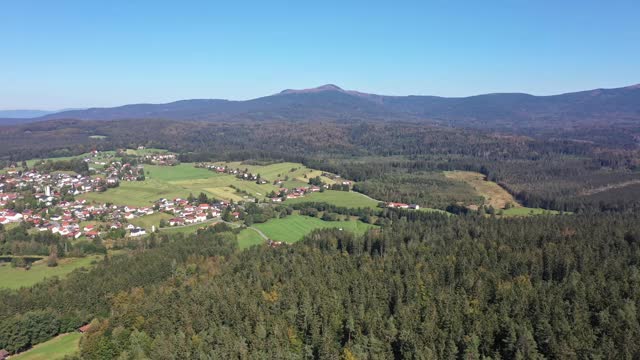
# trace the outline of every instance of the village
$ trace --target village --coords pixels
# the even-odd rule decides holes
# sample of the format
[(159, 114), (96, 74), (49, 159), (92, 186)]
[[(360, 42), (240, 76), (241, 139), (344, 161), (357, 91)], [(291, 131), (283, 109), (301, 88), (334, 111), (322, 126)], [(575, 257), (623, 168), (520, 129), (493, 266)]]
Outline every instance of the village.
[[(110, 188), (118, 187), (121, 181), (144, 181), (144, 166), (125, 163), (113, 157), (106, 158), (95, 150), (90, 155), (82, 159), (91, 175), (82, 175), (69, 171), (44, 171), (13, 167), (0, 176), (0, 225), (28, 223), (37, 231), (47, 231), (72, 239), (86, 238), (93, 239), (115, 230), (124, 230), (125, 236), (140, 237), (156, 231), (155, 225), (148, 229), (133, 225), (130, 221), (140, 217), (152, 215), (157, 212), (165, 212), (173, 217), (167, 222), (158, 226), (181, 226), (203, 222), (218, 217), (231, 204), (223, 201), (199, 204), (195, 199), (160, 199), (146, 207), (120, 206), (105, 203), (97, 204), (84, 200), (76, 200), (76, 196), (91, 192), (103, 192)], [(172, 166), (176, 160), (175, 154), (154, 154), (142, 156), (141, 160), (159, 165)], [(232, 218), (239, 218), (239, 212), (233, 211)]]

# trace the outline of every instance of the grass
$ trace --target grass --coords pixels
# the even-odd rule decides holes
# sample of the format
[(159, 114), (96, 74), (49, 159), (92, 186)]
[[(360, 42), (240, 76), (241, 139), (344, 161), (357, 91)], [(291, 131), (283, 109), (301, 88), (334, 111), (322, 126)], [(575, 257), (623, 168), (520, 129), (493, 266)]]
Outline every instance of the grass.
[(187, 234), (195, 233), (199, 229), (211, 226), (217, 223), (217, 219), (216, 221), (210, 221), (202, 223), (198, 223), (185, 226), (171, 227), (167, 227), (159, 230), (163, 233), (170, 234), (174, 234), (178, 233)]
[(549, 214), (550, 215), (556, 215), (561, 212), (554, 210), (548, 210), (539, 208), (517, 207), (512, 208), (503, 210), (503, 216), (508, 217), (524, 216), (537, 215)]
[(147, 215), (139, 217), (129, 220), (130, 223), (136, 226), (141, 227), (145, 229), (149, 232), (151, 231), (151, 227), (154, 226), (159, 229), (160, 220), (168, 220), (172, 218), (172, 216), (168, 214), (160, 212), (156, 212), (151, 215)]
[(224, 186), (222, 187), (216, 187), (206, 188), (203, 190), (210, 194), (214, 197), (219, 199), (232, 200), (237, 202), (243, 200), (243, 196), (241, 194), (237, 193), (235, 189), (230, 187)]
[(378, 206), (378, 202), (356, 192), (349, 192), (328, 190), (323, 192), (317, 192), (309, 194), (301, 198), (295, 199), (288, 199), (283, 203), (290, 204), (309, 202), (322, 202), (341, 207), (356, 208), (375, 208)]
[(293, 243), (298, 241), (311, 232), (316, 229), (325, 228), (340, 228), (346, 231), (351, 231), (358, 234), (362, 234), (374, 226), (358, 221), (324, 221), (318, 218), (299, 215), (291, 215), (281, 219), (272, 219), (265, 223), (255, 224), (253, 226), (261, 231), (268, 237), (273, 240), (282, 241), (289, 243)]
[(0, 264), (0, 288), (18, 289), (18, 288), (31, 286), (48, 278), (56, 276), (61, 277), (65, 276), (74, 270), (81, 267), (90, 267), (93, 260), (101, 260), (103, 256), (97, 255), (93, 255), (82, 258), (64, 258), (58, 260), (58, 266), (54, 267), (48, 267), (46, 263), (46, 259), (40, 260), (32, 264), (31, 270), (27, 270), (20, 268), (14, 268), (8, 263)]
[(476, 193), (484, 198), (484, 204), (492, 206), (496, 209), (504, 209), (506, 205), (510, 203), (516, 208), (521, 206), (513, 197), (511, 194), (494, 182), (485, 180), (485, 175), (476, 172), (464, 171), (446, 171), (444, 173), (447, 178), (462, 181), (470, 185), (474, 189)]
[(216, 174), (206, 169), (194, 167), (194, 164), (188, 163), (183, 163), (173, 166), (144, 165), (145, 174), (149, 178), (164, 181), (174, 181), (198, 179), (206, 179)]
[(245, 249), (252, 246), (258, 245), (265, 244), (265, 240), (253, 229), (244, 229), (238, 233), (237, 238), (238, 244), (240, 249)]
[(155, 148), (146, 148), (141, 150), (135, 149), (128, 149), (126, 150), (126, 154), (130, 155), (139, 156), (162, 153), (163, 154), (171, 153), (168, 150)]
[(60, 335), (50, 340), (40, 344), (25, 352), (10, 357), (13, 360), (52, 360), (61, 359), (68, 355), (72, 355), (78, 352), (79, 348), (79, 344), (82, 334), (75, 332)]
[(151, 206), (153, 202), (161, 198), (187, 197), (190, 190), (180, 187), (176, 187), (166, 182), (153, 179), (149, 179), (141, 182), (121, 182), (117, 188), (111, 189), (101, 193), (95, 192), (85, 193), (76, 198), (101, 203), (112, 203), (118, 205), (143, 206)]

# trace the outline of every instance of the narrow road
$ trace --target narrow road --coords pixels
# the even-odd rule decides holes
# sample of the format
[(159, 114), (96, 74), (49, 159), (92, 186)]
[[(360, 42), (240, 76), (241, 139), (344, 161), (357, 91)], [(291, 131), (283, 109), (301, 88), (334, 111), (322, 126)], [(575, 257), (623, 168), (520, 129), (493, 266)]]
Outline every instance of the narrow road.
[(247, 227), (247, 228), (252, 230), (258, 233), (265, 241), (269, 241), (269, 238), (260, 230), (254, 227)]

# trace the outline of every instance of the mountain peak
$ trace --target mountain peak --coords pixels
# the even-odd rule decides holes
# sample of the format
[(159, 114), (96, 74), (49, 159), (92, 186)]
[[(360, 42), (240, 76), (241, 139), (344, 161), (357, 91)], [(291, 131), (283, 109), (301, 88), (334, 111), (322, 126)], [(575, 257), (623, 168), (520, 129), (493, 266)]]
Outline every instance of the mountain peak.
[(303, 89), (287, 89), (280, 92), (280, 94), (285, 94), (306, 93), (311, 93), (327, 91), (335, 91), (344, 92), (344, 90), (338, 86), (333, 84), (327, 84), (313, 88)]

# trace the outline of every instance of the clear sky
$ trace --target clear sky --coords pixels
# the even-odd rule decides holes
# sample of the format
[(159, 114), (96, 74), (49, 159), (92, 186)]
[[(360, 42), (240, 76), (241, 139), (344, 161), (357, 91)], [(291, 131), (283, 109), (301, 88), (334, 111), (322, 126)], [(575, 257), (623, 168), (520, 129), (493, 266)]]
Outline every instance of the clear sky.
[(391, 95), (423, 94), (428, 95), (461, 96), (492, 92), (527, 92), (535, 94), (550, 94), (586, 89), (624, 86), (640, 82), (640, 1), (541, 0), (395, 1), (278, 1), (40, 0), (0, 0), (0, 109), (56, 109), (72, 107), (109, 106), (142, 102), (163, 102), (191, 98), (247, 99), (274, 93), (286, 88), (304, 88), (333, 83), (347, 89)]

